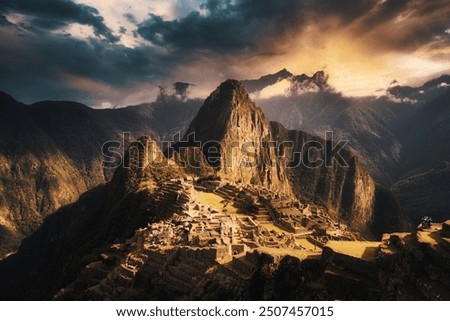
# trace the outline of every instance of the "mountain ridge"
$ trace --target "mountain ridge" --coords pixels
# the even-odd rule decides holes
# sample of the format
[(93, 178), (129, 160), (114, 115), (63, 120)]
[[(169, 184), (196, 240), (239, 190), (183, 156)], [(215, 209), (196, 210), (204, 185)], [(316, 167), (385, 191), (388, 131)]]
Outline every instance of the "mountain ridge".
[[(174, 193), (162, 194), (157, 192), (166, 185), (170, 187), (174, 180), (184, 180), (184, 170), (178, 166), (176, 162), (165, 158), (154, 140), (149, 137), (144, 137), (129, 146), (123, 166), (116, 170), (112, 180), (83, 194), (77, 202), (60, 208), (56, 213), (48, 217), (40, 228), (24, 240), (17, 253), (0, 262), (0, 274), (6, 278), (0, 285), (0, 294), (2, 298), (15, 299), (50, 299), (79, 276), (84, 266), (106, 251), (121, 243), (126, 247), (126, 240), (140, 227), (155, 224), (164, 218), (173, 216), (172, 208), (179, 205), (170, 200), (173, 194), (177, 199), (182, 194)], [(300, 174), (302, 178), (296, 180), (296, 187), (306, 186), (313, 193), (323, 192), (318, 196), (324, 200), (324, 205), (341, 203), (345, 209), (354, 211), (351, 215), (333, 216), (349, 223), (351, 228), (364, 232), (370, 230), (371, 221), (376, 221), (384, 228), (398, 222), (383, 222), (383, 216), (374, 217), (366, 212), (376, 204), (376, 188), (368, 173), (358, 165), (355, 157), (349, 152), (345, 152), (351, 167), (337, 171), (338, 175), (332, 177), (328, 174), (339, 167), (334, 166), (330, 169), (318, 169), (314, 173), (306, 172), (306, 167), (298, 171), (294, 169), (289, 175)], [(230, 139), (260, 139), (265, 134), (271, 134), (279, 143), (290, 137), (295, 142), (294, 147), (298, 149), (315, 137), (299, 131), (288, 131), (279, 124), (273, 123), (269, 124), (260, 110), (254, 104), (250, 105), (248, 100), (232, 99), (244, 93), (238, 83), (227, 82), (206, 100), (199, 113), (207, 113), (211, 107), (211, 102), (222, 101), (236, 106), (224, 106), (229, 113), (225, 125), (232, 123), (232, 127), (226, 126), (224, 135), (216, 135), (224, 143), (228, 143)], [(240, 179), (242, 184), (248, 183), (247, 178), (215, 168), (216, 173), (224, 179)], [(254, 131), (245, 130), (242, 136), (236, 136), (236, 115), (241, 116), (239, 123), (242, 129), (257, 127)], [(265, 155), (278, 156), (262, 148), (256, 152), (256, 157)], [(257, 183), (264, 188), (274, 187), (267, 181), (262, 180)], [(226, 91), (222, 100), (221, 90), (232, 84), (232, 93)], [(258, 176), (260, 168), (256, 167), (252, 172)], [(238, 113), (242, 108), (246, 111), (246, 115)], [(152, 149), (145, 149), (148, 144), (152, 145)], [(195, 130), (196, 126), (189, 126), (190, 130)], [(162, 159), (164, 166), (158, 166)], [(197, 115), (198, 119), (203, 119), (202, 115)], [(303, 194), (307, 199), (311, 195)], [(261, 112), (260, 117), (254, 114)], [(197, 124), (195, 118), (192, 123)], [(263, 176), (267, 174), (264, 169)]]
[(281, 80), (286, 79), (293, 76), (293, 74), (287, 70), (283, 69), (273, 74), (262, 76), (258, 79), (254, 80), (243, 80), (242, 83), (247, 89), (249, 92), (253, 92), (260, 91), (265, 87), (272, 85)]

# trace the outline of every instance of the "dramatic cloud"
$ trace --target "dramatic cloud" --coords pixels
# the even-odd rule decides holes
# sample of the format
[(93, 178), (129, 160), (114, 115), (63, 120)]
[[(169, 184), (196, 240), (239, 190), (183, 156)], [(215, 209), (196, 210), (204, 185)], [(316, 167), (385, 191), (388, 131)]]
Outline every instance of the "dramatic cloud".
[[(306, 11), (301, 1), (282, 0), (276, 1), (245, 0), (239, 1), (229, 1), (209, 0), (201, 6), (202, 12), (195, 11), (182, 18), (169, 21), (152, 14), (149, 19), (139, 25), (138, 34), (154, 44), (167, 47), (174, 51), (186, 53), (194, 51), (198, 53), (204, 52), (221, 55), (226, 54), (244, 54), (251, 55), (272, 53), (276, 47), (280, 47), (280, 42), (290, 36), (295, 35), (298, 31)], [(270, 44), (270, 50), (265, 46)]]
[(69, 0), (22, 0), (20, 1), (1, 1), (0, 10), (0, 14), (7, 19), (8, 15), (20, 14), (26, 16), (26, 19), (20, 23), (20, 27), (32, 31), (41, 32), (58, 30), (73, 23), (77, 23), (90, 26), (93, 28), (96, 35), (105, 38), (111, 42), (117, 42), (118, 38), (112, 34), (110, 30), (104, 23), (104, 19), (99, 14), (98, 10), (92, 7), (81, 4), (76, 4)]
[[(0, 70), (2, 76), (1, 87), (5, 87), (12, 92), (18, 92), (29, 101), (34, 97), (58, 99), (71, 99), (83, 97), (88, 101), (95, 101), (96, 95), (105, 98), (102, 92), (98, 92), (98, 86), (91, 86), (95, 83), (104, 87), (121, 88), (136, 86), (143, 82), (151, 82), (166, 76), (167, 69), (160, 63), (165, 59), (158, 50), (145, 46), (131, 49), (120, 45), (112, 45), (92, 38), (87, 41), (65, 36), (50, 35), (37, 38), (24, 35), (19, 43), (13, 44), (14, 48), (2, 49), (4, 55), (8, 55), (7, 59), (9, 63), (1, 63)], [(15, 37), (9, 32), (0, 32), (2, 39)], [(2, 62), (7, 60), (2, 57)], [(20, 50), (20, 54), (15, 52)]]
[(221, 0), (196, 1), (136, 0), (131, 2), (119, 0), (32, 0), (10, 1), (0, 0), (0, 88), (26, 102), (42, 99), (74, 99), (98, 106), (118, 105), (151, 99), (157, 92), (158, 85), (168, 86), (175, 82), (195, 83), (194, 94), (203, 96), (225, 78), (245, 79), (258, 77), (285, 68), (296, 74), (306, 73), (311, 74), (325, 67), (330, 76), (330, 84), (347, 94), (364, 95), (387, 86), (392, 79), (397, 79), (403, 84), (449, 70), (450, 38), (450, 0), (402, 0), (315, 0)]

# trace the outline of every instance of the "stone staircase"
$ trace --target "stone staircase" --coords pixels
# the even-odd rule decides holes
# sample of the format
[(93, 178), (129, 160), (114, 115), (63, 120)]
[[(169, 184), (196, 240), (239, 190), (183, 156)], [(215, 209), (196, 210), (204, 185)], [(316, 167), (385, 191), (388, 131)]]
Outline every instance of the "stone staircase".
[(227, 184), (223, 185), (217, 189), (216, 189), (214, 193), (220, 196), (229, 201), (233, 201), (238, 195), (240, 191), (237, 187), (230, 184)]
[(272, 219), (269, 212), (267, 208), (264, 204), (258, 203), (257, 204), (258, 210), (257, 214), (254, 215), (255, 221), (260, 224), (267, 224), (272, 222)]
[(236, 244), (241, 243), (242, 243), (242, 240), (241, 235), (238, 229), (234, 229), (234, 231), (232, 237), (232, 243)]
[[(145, 248), (141, 253), (131, 252), (124, 258), (123, 262), (103, 274), (103, 278), (94, 279), (88, 284), (84, 284), (86, 299), (101, 300), (119, 299), (129, 289), (134, 288), (137, 274), (141, 272), (147, 276), (157, 276), (159, 281), (164, 283), (165, 288), (175, 293), (184, 293), (185, 289), (191, 288), (189, 281), (191, 277), (188, 273), (202, 273), (202, 269), (199, 269), (199, 264), (196, 265), (192, 262), (185, 264), (180, 263), (179, 256), (179, 249), (175, 248), (168, 249), (154, 248)], [(196, 270), (192, 270), (194, 266)]]
[(186, 204), (190, 203), (190, 193), (184, 189), (183, 185), (178, 183), (172, 182), (167, 182), (156, 192), (155, 197), (157, 208), (158, 213), (165, 215), (170, 215), (174, 213), (181, 213), (184, 209)]
[[(119, 287), (111, 287), (109, 284), (114, 280), (121, 277), (122, 275), (119, 271), (124, 269), (122, 262), (127, 254), (129, 245), (122, 243), (113, 245), (107, 249), (99, 256), (99, 260), (88, 263), (80, 272), (75, 280), (56, 294), (54, 300), (72, 300), (71, 296), (72, 292), (81, 293), (81, 298), (87, 300), (93, 299), (96, 300), (106, 300), (119, 295), (119, 291), (124, 290)], [(130, 271), (123, 271), (123, 280), (120, 284), (126, 284), (129, 280)]]

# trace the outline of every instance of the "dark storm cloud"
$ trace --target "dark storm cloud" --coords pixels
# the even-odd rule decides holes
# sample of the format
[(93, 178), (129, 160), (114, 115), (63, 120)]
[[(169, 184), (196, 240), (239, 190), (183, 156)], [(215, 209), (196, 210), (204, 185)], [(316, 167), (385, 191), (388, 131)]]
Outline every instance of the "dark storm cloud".
[[(130, 48), (96, 39), (91, 39), (87, 42), (69, 37), (50, 34), (35, 37), (26, 33), (12, 49), (10, 43), (0, 42), (0, 89), (14, 95), (26, 102), (49, 98), (54, 99), (80, 99), (88, 104), (96, 100), (95, 94), (102, 95), (99, 93), (91, 92), (89, 88), (80, 88), (81, 84), (75, 85), (70, 82), (71, 77), (78, 79), (88, 79), (100, 84), (121, 88), (125, 88), (136, 83), (151, 82), (158, 79), (164, 78), (167, 72), (168, 57), (162, 56), (158, 50), (145, 46)], [(3, 39), (11, 36), (17, 32), (11, 28), (0, 28), (0, 35)]]
[(0, 15), (0, 25), (8, 25), (10, 24), (6, 18), (4, 17), (6, 16)]
[(201, 7), (208, 12), (204, 15), (195, 11), (177, 20), (168, 21), (159, 16), (152, 15), (145, 21), (139, 25), (138, 32), (141, 36), (155, 44), (168, 47), (173, 50), (189, 51), (194, 50), (203, 50), (220, 54), (225, 54), (229, 52), (242, 52), (249, 49), (259, 49), (270, 41), (274, 47), (282, 38), (299, 30), (303, 24), (302, 20), (307, 9), (302, 1), (284, 0), (275, 1), (257, 0), (225, 1), (209, 0)]
[(174, 92), (176, 96), (183, 100), (187, 99), (189, 95), (189, 88), (196, 85), (190, 83), (180, 82), (174, 82), (173, 85)]
[[(266, 60), (289, 51), (293, 43), (298, 44), (311, 25), (318, 29), (324, 38), (329, 34), (351, 33), (356, 39), (362, 39), (379, 51), (412, 51), (426, 46), (433, 49), (448, 47), (450, 35), (444, 31), (450, 28), (450, 0), (427, 1), (423, 0), (408, 1), (404, 0), (339, 0), (240, 0), (228, 1), (210, 0), (203, 2), (199, 11), (188, 12), (187, 7), (182, 7), (183, 14), (173, 21), (156, 15), (149, 15), (147, 19), (139, 24), (131, 13), (124, 13), (124, 17), (137, 26), (135, 33), (152, 43), (130, 48), (120, 45), (120, 40), (108, 27), (97, 9), (67, 0), (32, 0), (10, 1), (0, 0), (0, 88), (27, 101), (46, 98), (57, 99), (78, 99), (87, 102), (96, 98), (95, 90), (84, 89), (67, 80), (69, 75), (118, 88), (128, 88), (138, 83), (149, 83), (176, 77), (172, 75), (181, 66), (187, 66), (205, 57), (209, 63), (223, 63), (225, 57), (228, 64), (250, 57), (257, 56)], [(61, 31), (72, 23), (91, 26), (98, 37), (79, 41), (68, 34), (52, 32)], [(13, 14), (24, 15), (24, 20), (14, 24), (7, 20)]]
[[(105, 95), (82, 83), (83, 79), (90, 80), (95, 84), (119, 88), (126, 88), (137, 84), (150, 82), (166, 77), (170, 65), (173, 65), (173, 57), (162, 54), (159, 49), (145, 45), (134, 48), (128, 48), (118, 43), (118, 38), (113, 35), (96, 9), (88, 6), (76, 4), (70, 1), (50, 0), (25, 0), (17, 2), (7, 2), (0, 0), (0, 61), (0, 90), (5, 91), (23, 101), (28, 103), (44, 99), (65, 99), (80, 100), (86, 103), (93, 103), (102, 96), (106, 99)], [(59, 34), (48, 32), (59, 30), (74, 22), (92, 26), (94, 31), (100, 38), (81, 40), (74, 38), (67, 32)], [(5, 17), (14, 14), (24, 15), (24, 20), (15, 25), (9, 22)]]
[(113, 35), (110, 29), (105, 25), (103, 17), (100, 16), (98, 10), (92, 7), (80, 4), (67, 0), (19, 0), (21, 1), (0, 0), (0, 14), (4, 15), (11, 14), (21, 14), (26, 16), (27, 20), (21, 24), (22, 28), (34, 31), (45, 30), (43, 31), (56, 30), (62, 28), (72, 23), (78, 23), (92, 27), (96, 35), (101, 36), (112, 42), (116, 42), (120, 39)]
[(175, 92), (176, 96), (177, 95), (183, 96), (187, 94), (188, 88), (192, 85), (189, 83), (179, 82), (175, 82), (173, 85)]

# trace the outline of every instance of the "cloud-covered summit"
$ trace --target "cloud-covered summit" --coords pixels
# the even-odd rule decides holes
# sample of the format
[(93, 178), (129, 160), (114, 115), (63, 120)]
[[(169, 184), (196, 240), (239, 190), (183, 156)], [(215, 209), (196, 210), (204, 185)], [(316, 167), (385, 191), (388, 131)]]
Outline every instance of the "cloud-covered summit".
[(265, 99), (280, 96), (299, 96), (307, 93), (324, 92), (335, 92), (335, 90), (328, 82), (329, 77), (328, 73), (322, 70), (316, 72), (310, 76), (305, 74), (295, 75), (284, 68), (276, 73), (262, 76), (258, 79), (244, 80), (242, 82), (246, 89), (254, 99)]

